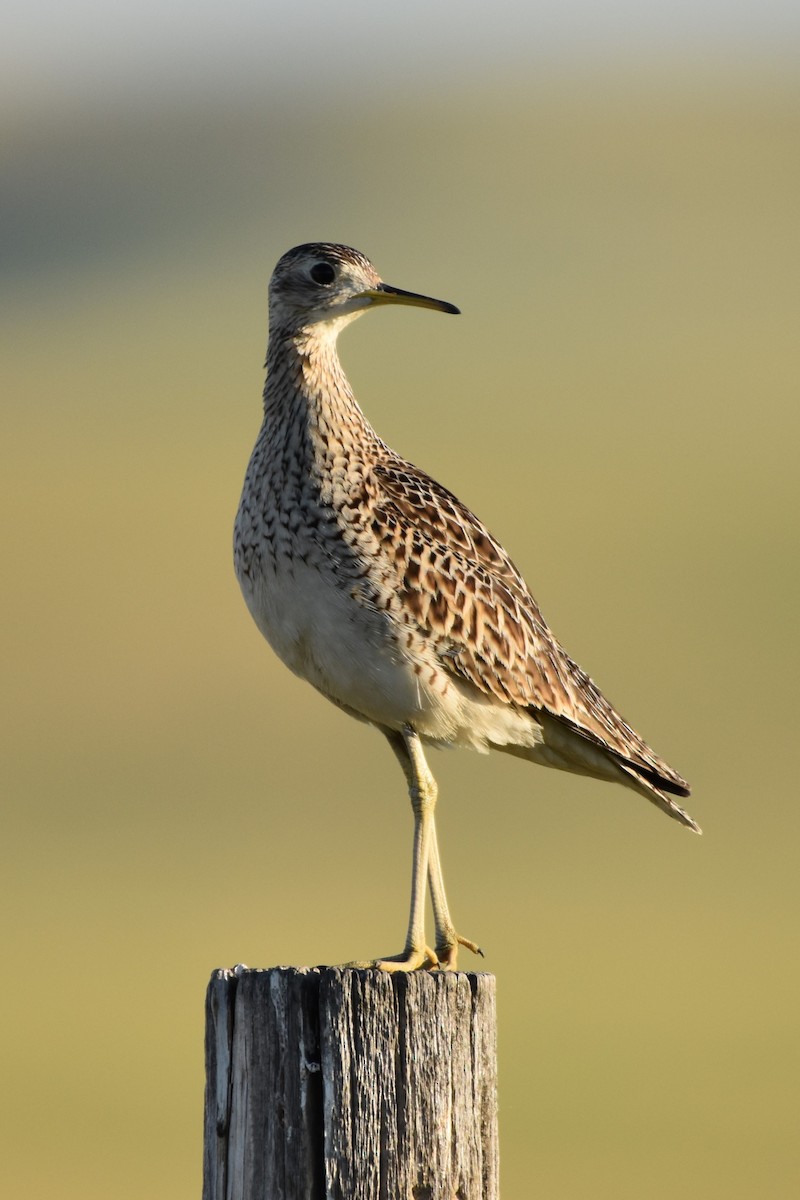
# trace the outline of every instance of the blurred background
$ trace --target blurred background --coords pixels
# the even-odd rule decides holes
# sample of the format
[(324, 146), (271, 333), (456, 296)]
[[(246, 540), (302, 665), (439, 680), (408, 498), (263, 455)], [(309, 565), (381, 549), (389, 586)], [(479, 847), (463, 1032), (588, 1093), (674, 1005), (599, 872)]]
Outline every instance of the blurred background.
[(2, 1172), (6, 1196), (186, 1200), (200, 1195), (204, 985), (215, 966), (332, 963), (398, 950), (406, 925), (412, 822), (401, 776), (381, 737), (331, 707), (275, 661), (250, 621), (231, 570), (231, 529), (247, 458), (259, 425), (268, 276), (280, 253), (301, 240), (344, 240), (370, 255), (387, 281), (458, 303), (458, 321), (411, 309), (376, 313), (343, 337), (342, 357), (368, 416), (391, 445), (454, 489), (508, 546), (560, 638), (635, 726), (694, 784), (689, 809), (706, 830), (698, 839), (630, 793), (497, 756), (435, 755), (444, 871), (458, 928), (482, 944), (498, 981), (503, 1196), (569, 1200), (790, 1197), (800, 1194), (797, 723), (800, 166), (800, 9), (791, 3), (509, 2), (301, 5), (78, 2), (64, 7), (16, 4), (0, 48), (2, 255), (3, 866)]

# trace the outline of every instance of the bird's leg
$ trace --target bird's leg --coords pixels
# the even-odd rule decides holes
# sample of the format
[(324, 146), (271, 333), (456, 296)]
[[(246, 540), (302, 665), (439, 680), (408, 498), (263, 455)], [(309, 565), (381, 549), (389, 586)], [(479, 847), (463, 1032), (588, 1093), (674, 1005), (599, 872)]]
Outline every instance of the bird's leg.
[(401, 954), (378, 960), (375, 965), (387, 971), (409, 971), (424, 967), (438, 965), (437, 955), (426, 945), (424, 930), (424, 914), (427, 871), (433, 827), (433, 815), (437, 794), (437, 786), (424, 758), (418, 736), (411, 727), (406, 727), (401, 733), (385, 730), (387, 738), (399, 761), (407, 780), (414, 817), (414, 832), (410, 915), (405, 947)]
[(459, 946), (464, 946), (475, 954), (483, 956), (483, 952), (477, 944), (457, 934), (450, 915), (445, 892), (434, 819), (432, 814), (431, 823), (428, 868), (429, 883), (435, 923), (436, 937), (436, 952), (441, 969), (457, 970), (457, 958)]
[[(406, 946), (402, 955), (383, 960), (378, 965), (388, 970), (409, 970), (421, 966), (440, 966), (446, 969), (456, 970), (458, 947), (463, 945), (476, 953), (481, 953), (478, 945), (457, 935), (450, 916), (445, 893), (435, 826), (434, 811), (438, 789), (424, 756), (420, 739), (414, 730), (408, 727), (401, 733), (384, 731), (406, 776), (415, 818), (411, 911)], [(436, 954), (424, 942), (424, 899), (426, 870), (432, 901), (436, 933)]]

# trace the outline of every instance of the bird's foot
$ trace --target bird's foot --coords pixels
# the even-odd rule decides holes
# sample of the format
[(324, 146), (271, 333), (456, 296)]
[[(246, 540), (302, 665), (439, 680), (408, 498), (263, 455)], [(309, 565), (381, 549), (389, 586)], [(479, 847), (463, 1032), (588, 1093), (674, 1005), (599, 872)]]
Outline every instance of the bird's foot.
[(483, 951), (476, 943), (460, 936), (454, 932), (438, 943), (436, 952), (439, 969), (453, 971), (458, 969), (457, 962), (459, 947), (463, 946), (474, 954), (483, 957)]
[(361, 969), (379, 969), (389, 973), (402, 972), (410, 972), (423, 969), (434, 969), (452, 971), (458, 970), (457, 961), (459, 948), (463, 946), (474, 954), (483, 957), (483, 950), (474, 942), (460, 936), (454, 931), (438, 942), (436, 952), (427, 945), (420, 947), (406, 947), (402, 953), (376, 960), (356, 961), (343, 964), (346, 968)]
[(346, 967), (358, 969), (379, 969), (390, 973), (401, 972), (410, 972), (422, 969), (436, 968), (440, 964), (436, 954), (429, 946), (425, 945), (420, 948), (412, 947), (406, 947), (402, 953), (375, 960), (363, 961), (356, 961), (344, 964)]
[(401, 954), (378, 960), (373, 964), (376, 968), (390, 973), (401, 972), (410, 972), (421, 969), (429, 969), (437, 967), (439, 963), (436, 953), (425, 944), (422, 948), (407, 947)]

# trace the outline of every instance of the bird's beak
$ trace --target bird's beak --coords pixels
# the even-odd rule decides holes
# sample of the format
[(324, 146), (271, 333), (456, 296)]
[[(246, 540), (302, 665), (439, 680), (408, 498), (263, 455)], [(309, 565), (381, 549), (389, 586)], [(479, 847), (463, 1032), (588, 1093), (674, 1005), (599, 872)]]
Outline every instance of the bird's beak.
[(460, 310), (455, 306), (447, 302), (394, 287), (385, 283), (381, 283), (376, 287), (363, 293), (369, 297), (373, 304), (400, 304), (423, 307), (440, 311), (451, 314), (460, 314)]

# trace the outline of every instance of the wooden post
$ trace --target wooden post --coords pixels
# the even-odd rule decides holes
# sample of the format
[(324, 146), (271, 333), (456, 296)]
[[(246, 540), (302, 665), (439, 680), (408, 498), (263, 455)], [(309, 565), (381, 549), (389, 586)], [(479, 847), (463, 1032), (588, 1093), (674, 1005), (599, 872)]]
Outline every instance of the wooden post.
[(203, 1200), (498, 1200), (495, 981), (492, 975), (439, 972), (388, 975), (380, 970), (279, 968), (255, 970), (240, 967), (213, 973), (206, 1001), (206, 1080)]

